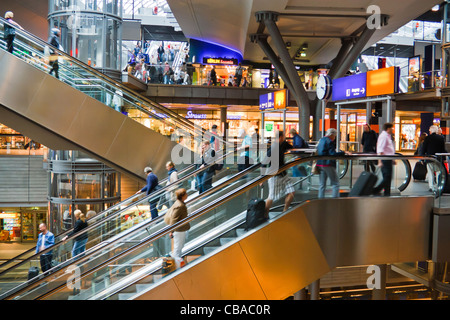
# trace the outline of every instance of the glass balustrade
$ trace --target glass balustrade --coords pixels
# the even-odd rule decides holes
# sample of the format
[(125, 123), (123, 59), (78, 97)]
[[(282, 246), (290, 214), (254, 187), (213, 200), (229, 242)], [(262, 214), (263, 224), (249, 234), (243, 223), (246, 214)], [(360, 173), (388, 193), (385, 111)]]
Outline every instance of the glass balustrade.
[[(145, 284), (149, 288), (157, 285), (167, 274), (167, 270), (162, 268), (164, 257), (171, 252), (171, 232), (188, 222), (190, 226), (183, 252), (184, 259), (182, 265), (211, 255), (228, 241), (245, 235), (245, 220), (247, 205), (250, 199), (255, 198), (267, 199), (269, 192), (269, 180), (272, 176), (261, 174), (265, 170), (259, 163), (250, 168), (227, 179), (227, 183), (212, 188), (199, 197), (186, 202), (189, 214), (187, 218), (172, 226), (167, 226), (161, 217), (156, 221), (146, 220), (131, 227), (128, 232), (123, 232), (98, 243), (96, 247), (86, 251), (84, 255), (55, 268), (50, 277), (42, 277), (26, 283), (7, 298), (22, 299), (35, 299), (39, 297), (45, 299), (118, 299), (124, 288), (132, 286)], [(444, 166), (434, 158), (426, 158), (414, 156), (394, 156), (355, 155), (338, 157), (316, 157), (294, 158), (279, 172), (286, 172), (291, 181), (294, 197), (291, 204), (292, 209), (307, 200), (316, 199), (320, 182), (317, 174), (311, 174), (311, 164), (318, 159), (330, 159), (338, 161), (340, 169), (340, 196), (345, 198), (352, 189), (357, 179), (366, 167), (367, 161), (378, 161), (378, 159), (395, 159), (391, 196), (433, 196), (436, 206), (440, 205), (440, 193), (443, 189), (446, 174)], [(424, 159), (435, 164), (435, 177), (434, 184), (436, 192), (428, 192), (428, 185), (411, 183), (411, 163)], [(285, 197), (273, 201), (270, 219), (276, 219), (277, 215), (282, 214)], [(70, 282), (74, 274), (80, 275), (76, 287)], [(328, 187), (324, 197), (331, 197), (331, 191)], [(300, 177), (293, 177), (297, 168), (301, 173)], [(168, 271), (182, 272), (183, 268)], [(142, 209), (136, 207), (135, 212)]]

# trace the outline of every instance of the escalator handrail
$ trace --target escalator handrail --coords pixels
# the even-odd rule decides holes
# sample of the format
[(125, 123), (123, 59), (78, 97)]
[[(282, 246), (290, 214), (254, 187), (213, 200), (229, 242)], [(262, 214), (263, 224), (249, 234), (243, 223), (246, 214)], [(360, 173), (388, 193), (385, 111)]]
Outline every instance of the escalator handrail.
[[(207, 205), (196, 210), (187, 217), (172, 225), (168, 225), (149, 235), (143, 239), (138, 243), (123, 251), (117, 255), (106, 260), (89, 270), (84, 271), (80, 276), (86, 276), (97, 271), (110, 262), (119, 259), (131, 251), (156, 240), (172, 232), (183, 225), (189, 223), (197, 218), (221, 205), (227, 201), (236, 197), (250, 189), (266, 181), (275, 175), (285, 171), (304, 162), (316, 161), (321, 159), (334, 160), (372, 160), (376, 159), (393, 160), (406, 159), (431, 161), (437, 163), (441, 171), (445, 170), (444, 166), (434, 156), (418, 156), (388, 155), (379, 155), (370, 154), (366, 155), (318, 156), (299, 158), (287, 163), (282, 167), (273, 175), (262, 175), (240, 186), (236, 189), (211, 201)], [(258, 163), (237, 174), (233, 178), (237, 179), (251, 171), (255, 170), (261, 167), (261, 163)], [(18, 286), (16, 291), (12, 293), (7, 292), (0, 297), (1, 299), (10, 298), (8, 297), (24, 291), (23, 285)], [(147, 221), (132, 231), (144, 230), (150, 222), (154, 222), (155, 220)], [(49, 274), (44, 273), (45, 277), (39, 277), (38, 281), (32, 284), (41, 283)], [(82, 261), (87, 260), (94, 252), (89, 253), (87, 251)], [(66, 284), (63, 284), (44, 294), (46, 295), (57, 290)], [(115, 243), (110, 243), (100, 248), (104, 250), (113, 245)], [(444, 185), (446, 176), (441, 184)], [(66, 264), (60, 267), (66, 267)], [(6, 293), (10, 295), (5, 297)]]
[[(139, 199), (129, 204), (127, 207), (134, 205), (134, 203), (139, 201), (143, 199), (144, 197), (135, 194), (127, 198), (103, 211), (98, 213), (94, 217), (87, 219), (87, 222), (95, 218), (97, 221), (99, 216), (106, 215), (111, 211), (117, 210), (118, 207), (122, 206), (124, 202), (130, 201), (134, 198), (138, 197), (142, 197), (142, 199)], [(29, 254), (33, 251), (35, 251), (35, 247), (21, 253), (15, 257), (8, 260), (0, 264), (0, 269), (4, 265), (10, 263), (11, 260), (20, 260), (24, 256)], [(55, 234), (55, 238), (64, 236), (68, 234), (73, 231), (74, 227), (71, 228), (56, 235)], [(194, 164), (182, 169), (178, 174), (181, 174), (191, 169), (196, 165)], [(166, 184), (169, 178), (167, 177), (158, 183), (162, 185)], [(5, 271), (0, 272), (0, 277), (4, 272), (9, 269), (3, 270)]]

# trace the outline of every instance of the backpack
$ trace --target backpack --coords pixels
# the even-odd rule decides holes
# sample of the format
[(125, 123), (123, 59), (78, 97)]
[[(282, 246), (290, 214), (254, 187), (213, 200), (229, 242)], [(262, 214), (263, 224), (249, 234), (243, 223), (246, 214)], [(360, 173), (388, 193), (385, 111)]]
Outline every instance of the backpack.
[(247, 231), (252, 228), (254, 228), (259, 225), (266, 221), (267, 219), (265, 216), (265, 201), (262, 199), (254, 198), (249, 201), (247, 210), (246, 219), (246, 225), (245, 230)]

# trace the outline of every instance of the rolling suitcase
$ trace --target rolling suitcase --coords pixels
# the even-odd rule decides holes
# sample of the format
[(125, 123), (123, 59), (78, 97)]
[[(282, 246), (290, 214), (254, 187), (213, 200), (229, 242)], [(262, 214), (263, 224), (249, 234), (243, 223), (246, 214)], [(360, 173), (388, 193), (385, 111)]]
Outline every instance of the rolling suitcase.
[(267, 219), (265, 216), (265, 200), (261, 199), (254, 198), (249, 201), (247, 210), (246, 219), (246, 227), (245, 229), (246, 231), (257, 226), (262, 223), (266, 221)]
[(377, 181), (377, 176), (374, 174), (370, 172), (365, 171), (361, 173), (361, 174), (358, 178), (353, 187), (349, 193), (348, 197), (362, 196), (371, 195), (373, 191), (375, 185)]
[(425, 180), (427, 172), (427, 168), (425, 163), (422, 161), (418, 161), (414, 167), (413, 174), (413, 176), (414, 180), (418, 180), (421, 181)]
[(30, 280), (35, 277), (39, 274), (39, 268), (37, 267), (30, 267), (28, 273), (28, 280)]

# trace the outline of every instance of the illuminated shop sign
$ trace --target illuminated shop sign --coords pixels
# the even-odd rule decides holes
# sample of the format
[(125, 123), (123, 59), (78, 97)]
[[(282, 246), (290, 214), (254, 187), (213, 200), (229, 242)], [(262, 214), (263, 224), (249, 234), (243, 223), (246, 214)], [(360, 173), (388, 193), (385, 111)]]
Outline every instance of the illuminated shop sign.
[(280, 90), (275, 92), (271, 92), (263, 95), (260, 95), (259, 102), (259, 109), (262, 111), (267, 110), (280, 109), (284, 109), (287, 107), (288, 93), (287, 89), (283, 89), (285, 90)]
[[(184, 117), (187, 119), (202, 120), (207, 119), (207, 114), (198, 114), (191, 112), (193, 111), (188, 111), (186, 116)], [(227, 115), (227, 119), (230, 120), (241, 120), (243, 116), (239, 115)]]
[(230, 65), (236, 65), (238, 64), (238, 60), (233, 58), (218, 58), (204, 57), (203, 59), (203, 63), (206, 64), (213, 64)]
[(191, 111), (188, 111), (186, 117), (184, 118), (189, 119), (195, 119), (199, 120), (202, 119), (206, 119), (207, 117), (207, 115), (205, 114), (195, 114)]

